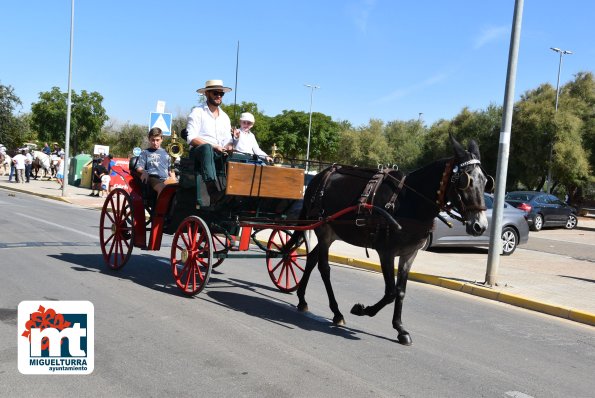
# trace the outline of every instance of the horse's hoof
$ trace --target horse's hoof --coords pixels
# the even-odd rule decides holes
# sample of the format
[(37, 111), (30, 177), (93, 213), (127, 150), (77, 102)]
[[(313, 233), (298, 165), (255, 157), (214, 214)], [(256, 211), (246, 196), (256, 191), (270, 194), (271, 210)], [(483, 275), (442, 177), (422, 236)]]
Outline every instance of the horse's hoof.
[(398, 336), (398, 342), (403, 345), (408, 346), (412, 345), (412, 340), (409, 334), (410, 333), (403, 333)]
[(309, 310), (307, 303), (301, 304), (301, 303), (297, 305), (297, 308), (298, 312), (308, 312)]
[(350, 312), (354, 315), (361, 316), (365, 315), (365, 307), (363, 304), (359, 304), (359, 303), (353, 306)]
[(343, 316), (342, 315), (338, 315), (333, 318), (333, 324), (337, 326), (343, 326), (345, 325), (345, 321)]

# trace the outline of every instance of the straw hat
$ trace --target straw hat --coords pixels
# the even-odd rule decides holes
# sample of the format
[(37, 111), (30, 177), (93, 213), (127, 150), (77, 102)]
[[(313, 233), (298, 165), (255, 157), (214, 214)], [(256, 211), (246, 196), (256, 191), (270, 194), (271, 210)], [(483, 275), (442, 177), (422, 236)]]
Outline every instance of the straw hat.
[(213, 90), (217, 90), (222, 91), (226, 93), (232, 91), (232, 89), (228, 87), (224, 87), (223, 85), (223, 81), (221, 80), (207, 80), (205, 83), (205, 87), (197, 90), (198, 93), (203, 94), (207, 91)]
[(255, 123), (255, 119), (253, 115), (252, 114), (248, 112), (243, 112), (245, 113), (242, 113), (239, 120), (242, 121), (248, 121), (252, 123), (253, 124)]

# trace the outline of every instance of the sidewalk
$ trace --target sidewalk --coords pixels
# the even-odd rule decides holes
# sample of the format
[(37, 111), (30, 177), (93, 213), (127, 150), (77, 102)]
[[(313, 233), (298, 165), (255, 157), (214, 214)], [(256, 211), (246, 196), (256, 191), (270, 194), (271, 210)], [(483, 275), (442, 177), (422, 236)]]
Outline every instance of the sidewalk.
[[(482, 284), (486, 277), (487, 259), (486, 250), (467, 250), (461, 253), (451, 251), (429, 252), (420, 251), (413, 265), (410, 280), (431, 284), (525, 308), (595, 326), (595, 264), (588, 261), (580, 261), (564, 256), (543, 253), (525, 249), (521, 246), (510, 256), (500, 256), (497, 286), (487, 287)], [(91, 189), (67, 186), (66, 195), (62, 197), (62, 191), (56, 181), (36, 180), (24, 184), (8, 183), (8, 176), (0, 177), (0, 197), (9, 194), (25, 193), (63, 201), (80, 206), (100, 209), (104, 202), (103, 198), (88, 196)], [(330, 260), (333, 262), (376, 271), (380, 271), (377, 253), (369, 249), (370, 259), (366, 258), (365, 249), (338, 241), (332, 244)], [(595, 218), (579, 217), (579, 229), (566, 232), (571, 242), (571, 234), (580, 235), (595, 250), (595, 242), (584, 237), (585, 233), (595, 235)]]

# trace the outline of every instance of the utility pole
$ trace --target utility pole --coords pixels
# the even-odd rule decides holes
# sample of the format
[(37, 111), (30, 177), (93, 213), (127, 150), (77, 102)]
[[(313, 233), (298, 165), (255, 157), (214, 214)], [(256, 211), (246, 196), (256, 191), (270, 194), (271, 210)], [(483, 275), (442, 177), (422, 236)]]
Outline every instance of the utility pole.
[(311, 137), (312, 113), (312, 109), (313, 95), (314, 89), (319, 89), (320, 87), (316, 85), (304, 84), (304, 86), (311, 88), (310, 108), (309, 121), (308, 136), (307, 145), (306, 164), (305, 171), (307, 175), (309, 168), (310, 141)]

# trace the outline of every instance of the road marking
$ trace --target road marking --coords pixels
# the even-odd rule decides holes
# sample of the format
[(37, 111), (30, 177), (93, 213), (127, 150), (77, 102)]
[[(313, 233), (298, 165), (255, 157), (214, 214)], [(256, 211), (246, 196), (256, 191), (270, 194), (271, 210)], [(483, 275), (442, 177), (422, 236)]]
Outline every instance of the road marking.
[(517, 398), (535, 398), (532, 396), (528, 395), (521, 392), (515, 391), (509, 391), (504, 394), (510, 397)]
[(39, 222), (45, 223), (45, 224), (59, 228), (73, 232), (95, 239), (97, 239), (98, 235), (89, 234), (81, 231), (54, 223), (46, 221), (37, 217), (34, 217), (26, 214), (20, 213), (14, 213), (17, 215)]

